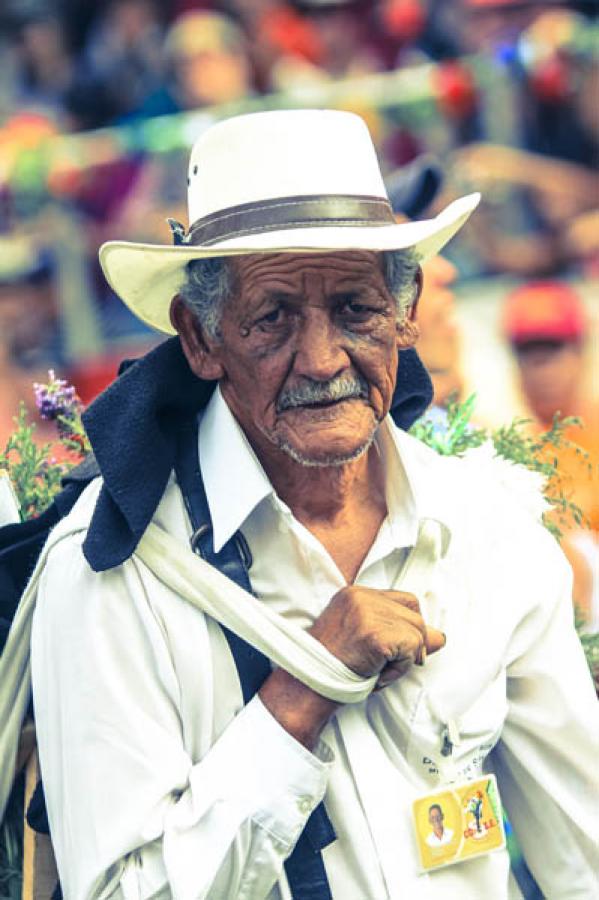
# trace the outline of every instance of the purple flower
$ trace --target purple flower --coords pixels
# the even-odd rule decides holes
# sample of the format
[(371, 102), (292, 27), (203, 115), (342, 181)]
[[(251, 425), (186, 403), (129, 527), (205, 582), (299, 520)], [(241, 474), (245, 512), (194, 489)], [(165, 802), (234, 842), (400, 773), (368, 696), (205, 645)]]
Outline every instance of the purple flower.
[[(65, 380), (56, 378), (54, 370), (50, 369), (48, 373), (49, 379), (48, 384), (33, 383), (35, 401), (41, 417), (47, 420), (55, 420), (61, 417), (69, 419), (77, 415), (81, 407), (81, 403), (74, 387)], [(59, 431), (63, 423), (59, 422)]]

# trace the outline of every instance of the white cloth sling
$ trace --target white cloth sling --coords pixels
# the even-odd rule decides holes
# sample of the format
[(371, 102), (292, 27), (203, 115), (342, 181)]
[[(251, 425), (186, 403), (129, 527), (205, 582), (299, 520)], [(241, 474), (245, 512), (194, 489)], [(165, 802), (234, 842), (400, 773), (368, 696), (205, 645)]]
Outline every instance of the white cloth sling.
[[(307, 632), (285, 619), (203, 560), (153, 522), (149, 524), (134, 554), (163, 583), (198, 609), (234, 632), (315, 691), (330, 699), (343, 704), (360, 702), (368, 696), (376, 684), (377, 676), (363, 678), (351, 670)], [(30, 656), (30, 636), (39, 580), (49, 552), (59, 541), (83, 528), (75, 527), (71, 530), (57, 530), (57, 537), (50, 536), (19, 604), (0, 663), (0, 821), (3, 816), (12, 786), (20, 732), (29, 701), (31, 685)], [(393, 588), (421, 596), (426, 591), (436, 563), (447, 551), (448, 538), (444, 527), (435, 520), (425, 519), (420, 522), (417, 540), (408, 557)]]

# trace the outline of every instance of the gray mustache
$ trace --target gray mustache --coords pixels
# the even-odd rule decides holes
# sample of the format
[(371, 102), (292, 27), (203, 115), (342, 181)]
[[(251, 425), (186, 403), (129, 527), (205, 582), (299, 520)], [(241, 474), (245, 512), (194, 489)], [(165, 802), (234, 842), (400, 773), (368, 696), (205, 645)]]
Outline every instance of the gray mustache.
[(276, 409), (279, 413), (289, 409), (317, 403), (333, 402), (345, 399), (369, 399), (368, 384), (365, 378), (359, 374), (353, 375), (346, 374), (337, 376), (325, 382), (305, 378), (295, 386), (284, 388), (279, 396)]

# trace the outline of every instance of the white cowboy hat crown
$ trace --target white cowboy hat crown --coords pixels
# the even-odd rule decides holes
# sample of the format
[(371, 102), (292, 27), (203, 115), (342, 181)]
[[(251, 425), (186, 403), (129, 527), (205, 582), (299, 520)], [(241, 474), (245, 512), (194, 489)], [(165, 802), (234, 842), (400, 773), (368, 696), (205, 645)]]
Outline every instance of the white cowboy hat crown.
[(184, 281), (186, 263), (196, 258), (276, 252), (413, 249), (421, 261), (437, 253), (465, 222), (480, 200), (478, 193), (455, 200), (434, 219), (396, 224), (370, 136), (363, 119), (352, 113), (327, 110), (266, 111), (220, 121), (205, 131), (192, 149), (188, 175), (189, 232), (173, 226), (176, 246), (111, 241), (100, 247), (100, 262), (109, 284), (138, 318), (162, 332), (174, 334), (169, 318), (170, 303)]

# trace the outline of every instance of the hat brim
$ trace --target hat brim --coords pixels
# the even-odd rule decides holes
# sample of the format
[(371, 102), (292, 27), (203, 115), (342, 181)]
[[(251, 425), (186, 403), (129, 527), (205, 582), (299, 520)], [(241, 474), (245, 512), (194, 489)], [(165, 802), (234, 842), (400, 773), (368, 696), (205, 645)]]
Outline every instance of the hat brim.
[(421, 261), (436, 255), (462, 226), (479, 203), (480, 194), (474, 193), (454, 201), (434, 219), (378, 226), (313, 226), (283, 230), (262, 232), (215, 243), (207, 247), (158, 245), (117, 241), (106, 242), (99, 250), (100, 263), (109, 285), (137, 317), (152, 328), (167, 334), (175, 334), (169, 315), (171, 300), (178, 292), (184, 280), (186, 263), (194, 259), (244, 255), (260, 253), (327, 252), (362, 250), (378, 251), (412, 249)]

